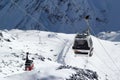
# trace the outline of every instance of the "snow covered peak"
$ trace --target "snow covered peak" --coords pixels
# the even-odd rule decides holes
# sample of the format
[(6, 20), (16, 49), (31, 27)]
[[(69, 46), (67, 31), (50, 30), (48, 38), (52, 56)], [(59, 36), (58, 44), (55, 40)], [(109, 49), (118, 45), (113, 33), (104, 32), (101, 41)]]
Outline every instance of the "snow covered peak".
[(117, 32), (113, 31), (112, 32), (110, 31), (108, 32), (100, 32), (98, 35), (98, 37), (105, 40), (116, 41), (120, 41), (120, 31), (115, 31)]

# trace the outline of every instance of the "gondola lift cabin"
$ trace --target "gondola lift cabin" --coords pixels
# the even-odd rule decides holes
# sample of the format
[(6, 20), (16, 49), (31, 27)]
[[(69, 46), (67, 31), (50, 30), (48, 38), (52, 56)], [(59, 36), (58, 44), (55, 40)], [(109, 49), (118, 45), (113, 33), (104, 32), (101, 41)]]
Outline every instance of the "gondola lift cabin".
[(92, 39), (90, 35), (90, 29), (89, 31), (90, 27), (89, 29), (89, 23), (88, 22), (89, 16), (86, 16), (85, 19), (88, 25), (88, 28), (85, 32), (81, 33), (77, 33), (75, 37), (74, 42), (72, 49), (74, 50), (75, 55), (85, 55), (92, 56), (93, 54), (93, 44)]

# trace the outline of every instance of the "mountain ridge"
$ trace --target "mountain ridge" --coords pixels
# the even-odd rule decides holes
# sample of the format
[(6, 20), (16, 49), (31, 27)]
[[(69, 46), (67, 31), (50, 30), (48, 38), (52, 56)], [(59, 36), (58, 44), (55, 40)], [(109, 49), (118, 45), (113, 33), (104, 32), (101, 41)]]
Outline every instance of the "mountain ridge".
[[(119, 26), (118, 22), (119, 18), (117, 18), (117, 21), (110, 19), (113, 19), (115, 15), (116, 14), (120, 13), (120, 12), (114, 9), (114, 8), (119, 5), (114, 5), (120, 1), (111, 2), (113, 1), (108, 1), (100, 0), (102, 1), (96, 0), (97, 1), (81, 0), (50, 0), (52, 1), (46, 0), (1, 0), (0, 5), (0, 29), (14, 29), (33, 30), (46, 30), (46, 29), (50, 31), (59, 32), (71, 33), (80, 32), (85, 29), (86, 29), (87, 26), (84, 20), (84, 18), (86, 15), (90, 15), (90, 19), (89, 21), (92, 28), (96, 33), (103, 31), (119, 30)], [(116, 12), (117, 11), (119, 13), (113, 13), (112, 11)], [(114, 23), (117, 22), (116, 24)]]

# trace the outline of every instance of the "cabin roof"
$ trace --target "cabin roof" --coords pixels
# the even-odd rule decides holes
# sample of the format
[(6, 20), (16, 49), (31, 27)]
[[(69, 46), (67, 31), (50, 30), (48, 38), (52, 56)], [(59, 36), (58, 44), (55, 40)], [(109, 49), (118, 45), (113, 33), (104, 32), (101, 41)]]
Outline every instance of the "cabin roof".
[(75, 38), (87, 38), (89, 35), (85, 33), (81, 34), (77, 34)]

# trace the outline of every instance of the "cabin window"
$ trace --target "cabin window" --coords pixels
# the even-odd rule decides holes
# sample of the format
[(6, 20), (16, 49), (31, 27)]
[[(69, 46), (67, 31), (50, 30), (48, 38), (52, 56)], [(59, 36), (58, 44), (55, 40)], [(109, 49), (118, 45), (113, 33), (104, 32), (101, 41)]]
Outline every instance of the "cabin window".
[(75, 40), (75, 47), (78, 49), (89, 49), (88, 44), (86, 40)]

